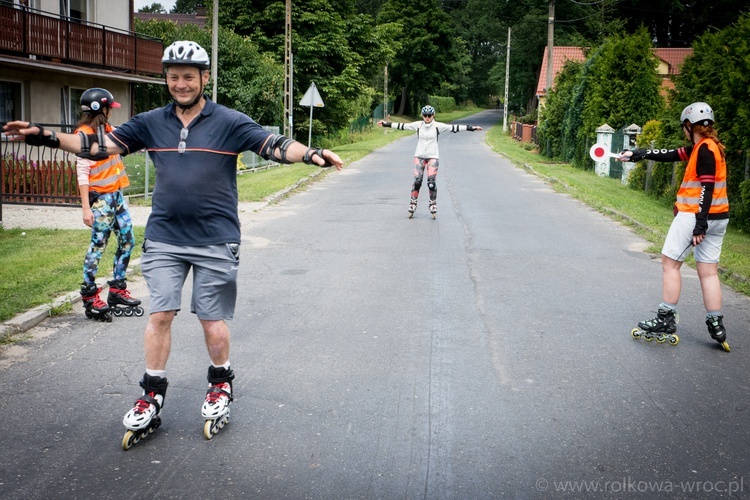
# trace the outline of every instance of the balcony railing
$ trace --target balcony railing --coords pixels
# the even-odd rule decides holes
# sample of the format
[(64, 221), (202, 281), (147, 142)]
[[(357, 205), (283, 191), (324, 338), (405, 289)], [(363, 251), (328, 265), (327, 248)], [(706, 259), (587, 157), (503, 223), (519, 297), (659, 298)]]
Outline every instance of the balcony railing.
[(2, 2), (0, 6), (0, 52), (25, 57), (34, 55), (37, 59), (58, 61), (65, 63), (147, 75), (160, 75), (162, 71), (161, 60), (163, 45), (161, 40), (114, 28), (83, 21), (74, 20), (31, 9), (21, 9)]

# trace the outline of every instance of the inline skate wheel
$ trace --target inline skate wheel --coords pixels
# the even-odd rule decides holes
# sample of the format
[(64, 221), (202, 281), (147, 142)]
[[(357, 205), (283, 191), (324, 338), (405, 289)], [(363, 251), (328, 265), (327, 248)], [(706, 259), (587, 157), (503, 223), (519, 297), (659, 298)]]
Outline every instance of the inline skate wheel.
[(121, 309), (117, 308), (113, 308), (112, 311), (114, 315), (114, 316), (119, 317), (123, 314), (123, 311)]
[(631, 332), (631, 336), (636, 339), (640, 339), (642, 335), (641, 330), (638, 328), (634, 328)]
[(204, 426), (204, 436), (207, 440), (211, 440), (213, 436), (217, 433), (218, 429), (214, 429), (213, 423), (214, 425), (214, 420), (206, 420)]
[(139, 306), (135, 309), (134, 314), (137, 317), (142, 317), (144, 314), (144, 309), (141, 307)]
[(679, 338), (677, 335), (673, 334), (668, 340), (669, 344), (673, 346), (675, 346), (678, 344), (680, 339)]
[(661, 344), (666, 342), (667, 340), (667, 338), (666, 337), (661, 335), (657, 335), (656, 338), (657, 343)]
[(728, 343), (725, 341), (724, 341), (720, 344), (721, 346), (725, 352), (730, 352), (730, 348)]
[(134, 315), (134, 310), (130, 308), (125, 308), (127, 309), (124, 309), (123, 313), (125, 317), (130, 317)]
[(123, 450), (128, 450), (132, 445), (137, 444), (140, 440), (140, 433), (132, 430), (128, 430), (124, 435), (122, 442), (122, 446)]

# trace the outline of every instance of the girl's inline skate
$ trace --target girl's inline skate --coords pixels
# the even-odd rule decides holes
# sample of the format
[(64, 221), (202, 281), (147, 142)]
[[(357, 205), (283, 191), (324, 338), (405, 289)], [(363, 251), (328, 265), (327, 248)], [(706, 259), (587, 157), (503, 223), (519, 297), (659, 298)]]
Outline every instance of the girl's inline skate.
[(140, 306), (141, 300), (132, 297), (127, 289), (126, 281), (123, 278), (118, 280), (108, 281), (109, 289), (107, 303), (114, 316), (124, 316), (128, 317), (133, 316), (142, 317), (144, 313), (144, 309)]
[(713, 315), (711, 316), (707, 316), (706, 322), (710, 336), (719, 343), (722, 348), (727, 352), (730, 352), (730, 347), (726, 340), (726, 330), (723, 324), (723, 315)]
[(98, 321), (108, 322), (112, 322), (111, 309), (99, 296), (102, 287), (97, 287), (96, 284), (83, 284), (81, 287), (80, 292), (83, 305), (85, 316), (90, 319), (94, 319)]
[(168, 385), (166, 378), (144, 374), (143, 379), (139, 384), (143, 389), (143, 395), (136, 401), (134, 407), (123, 417), (123, 424), (128, 429), (122, 439), (122, 446), (125, 451), (155, 431), (161, 424), (160, 412), (163, 407), (164, 399)]
[(208, 379), (209, 385), (205, 400), (202, 407), (202, 416), (205, 420), (204, 427), (204, 437), (209, 440), (221, 430), (229, 421), (230, 410), (229, 405), (233, 401), (232, 386), (232, 381), (234, 378), (234, 374), (231, 368), (216, 367), (212, 365), (208, 369)]
[(411, 198), (408, 210), (410, 220), (412, 218), (413, 218), (417, 205), (417, 198)]
[(436, 204), (436, 200), (430, 200), (429, 205), (429, 210), (434, 220), (435, 218), (436, 220), (437, 209)]
[(649, 342), (655, 339), (658, 343), (663, 343), (667, 342), (671, 345), (677, 345), (679, 342), (679, 338), (676, 334), (676, 326), (679, 321), (679, 317), (674, 309), (660, 307), (657, 312), (657, 316), (649, 320), (643, 321), (638, 323), (638, 327), (631, 330), (631, 335), (636, 339), (643, 338)]

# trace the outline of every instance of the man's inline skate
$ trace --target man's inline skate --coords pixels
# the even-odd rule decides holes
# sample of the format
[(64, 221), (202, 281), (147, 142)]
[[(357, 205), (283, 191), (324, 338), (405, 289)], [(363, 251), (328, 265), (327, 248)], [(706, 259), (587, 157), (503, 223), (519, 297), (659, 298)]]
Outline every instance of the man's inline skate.
[(109, 289), (107, 303), (114, 316), (124, 316), (128, 317), (133, 316), (142, 317), (144, 313), (144, 309), (140, 306), (141, 300), (132, 297), (127, 289), (126, 281), (123, 279), (108, 281)]
[(168, 386), (168, 382), (166, 378), (144, 374), (143, 379), (139, 384), (143, 389), (143, 395), (137, 399), (133, 408), (123, 417), (123, 424), (128, 429), (122, 439), (122, 446), (125, 451), (155, 431), (161, 424), (160, 414)]
[(657, 312), (657, 316), (649, 320), (639, 322), (638, 327), (631, 330), (631, 335), (636, 339), (643, 338), (649, 342), (655, 339), (658, 343), (663, 343), (667, 342), (671, 345), (677, 345), (679, 342), (679, 338), (676, 334), (676, 326), (679, 321), (679, 317), (674, 309), (660, 307)]
[(707, 316), (706, 322), (710, 336), (719, 343), (722, 348), (727, 352), (730, 352), (730, 347), (726, 340), (726, 330), (723, 324), (723, 315), (716, 315), (714, 316)]
[(215, 367), (213, 365), (208, 368), (208, 379), (209, 385), (205, 400), (202, 407), (202, 416), (205, 420), (204, 427), (204, 437), (209, 440), (215, 435), (229, 422), (230, 410), (229, 405), (233, 401), (232, 386), (232, 381), (234, 378), (234, 374), (231, 368)]
[(437, 209), (436, 204), (436, 200), (430, 200), (429, 203), (429, 210), (434, 220), (435, 218), (436, 220)]
[(413, 218), (417, 205), (417, 198), (411, 198), (408, 210), (409, 216), (408, 216), (410, 219)]
[(85, 315), (87, 318), (105, 322), (112, 322), (111, 309), (99, 296), (102, 287), (97, 287), (96, 284), (82, 284), (80, 291)]

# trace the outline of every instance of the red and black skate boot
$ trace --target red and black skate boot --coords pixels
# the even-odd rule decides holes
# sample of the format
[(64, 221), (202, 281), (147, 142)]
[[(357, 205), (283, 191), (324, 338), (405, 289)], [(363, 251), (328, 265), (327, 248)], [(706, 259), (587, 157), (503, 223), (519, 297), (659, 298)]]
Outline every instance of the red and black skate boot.
[(109, 306), (98, 296), (102, 289), (95, 284), (83, 284), (80, 291), (86, 317), (90, 319), (95, 319), (99, 321), (110, 322), (112, 321), (111, 311)]
[(143, 308), (140, 306), (141, 300), (132, 297), (127, 289), (126, 281), (123, 279), (108, 281), (109, 287), (108, 299), (107, 302), (114, 316), (139, 316), (143, 316), (144, 312)]

